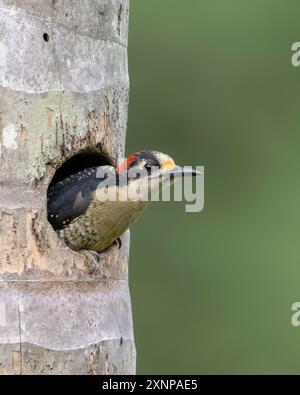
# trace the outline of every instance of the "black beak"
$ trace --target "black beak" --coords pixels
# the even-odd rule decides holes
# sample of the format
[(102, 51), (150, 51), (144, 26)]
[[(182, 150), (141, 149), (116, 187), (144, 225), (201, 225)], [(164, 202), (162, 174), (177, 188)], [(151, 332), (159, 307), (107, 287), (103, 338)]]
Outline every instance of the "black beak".
[(178, 166), (176, 166), (171, 169), (171, 170), (166, 172), (165, 174), (168, 175), (175, 177), (180, 176), (191, 176), (193, 177), (198, 176), (203, 174), (203, 173), (198, 171), (191, 168), (187, 168)]

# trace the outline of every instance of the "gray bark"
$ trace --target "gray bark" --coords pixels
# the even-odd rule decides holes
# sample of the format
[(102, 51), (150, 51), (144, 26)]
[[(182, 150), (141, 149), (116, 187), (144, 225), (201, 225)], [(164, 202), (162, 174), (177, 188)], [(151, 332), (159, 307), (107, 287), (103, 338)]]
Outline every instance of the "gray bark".
[(128, 287), (128, 266), (129, 234), (124, 235), (121, 250), (115, 245), (102, 254), (99, 265), (91, 271), (91, 264), (86, 257), (67, 248), (59, 239), (47, 220), (46, 197), (47, 188), (57, 168), (69, 158), (81, 151), (91, 149), (107, 154), (115, 161), (124, 153), (128, 97), (127, 42), (128, 16), (128, 0), (0, 0), (0, 374), (131, 374), (135, 372), (135, 349), (133, 335), (130, 297)]

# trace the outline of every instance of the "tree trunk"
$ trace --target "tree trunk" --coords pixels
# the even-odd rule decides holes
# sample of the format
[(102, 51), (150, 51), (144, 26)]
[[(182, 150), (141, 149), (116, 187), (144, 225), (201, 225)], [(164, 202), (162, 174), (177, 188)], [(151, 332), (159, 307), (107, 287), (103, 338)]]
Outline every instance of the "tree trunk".
[[(102, 254), (98, 267), (92, 267), (86, 257), (69, 249), (59, 239), (47, 220), (47, 188), (57, 169), (68, 159), (81, 152), (102, 152), (114, 162), (123, 154), (126, 128), (128, 96), (127, 44), (128, 0), (0, 0), (0, 345), (0, 374), (133, 374), (135, 370), (135, 349), (133, 335), (127, 264), (129, 245), (129, 235), (125, 233), (121, 249), (115, 245)], [(81, 157), (82, 166), (89, 164), (89, 156)]]

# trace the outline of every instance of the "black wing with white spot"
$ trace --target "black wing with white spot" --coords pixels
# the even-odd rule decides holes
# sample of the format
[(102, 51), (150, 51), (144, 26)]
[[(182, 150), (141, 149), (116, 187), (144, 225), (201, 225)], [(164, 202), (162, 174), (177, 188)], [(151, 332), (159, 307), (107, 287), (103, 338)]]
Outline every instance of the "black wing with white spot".
[[(98, 167), (92, 167), (76, 173), (66, 178), (49, 188), (47, 197), (48, 201), (48, 220), (56, 231), (65, 227), (76, 218), (85, 213), (85, 212), (89, 206), (92, 194), (104, 180), (107, 177), (101, 178), (97, 177), (97, 173)], [(113, 168), (106, 166), (106, 168), (112, 172)]]

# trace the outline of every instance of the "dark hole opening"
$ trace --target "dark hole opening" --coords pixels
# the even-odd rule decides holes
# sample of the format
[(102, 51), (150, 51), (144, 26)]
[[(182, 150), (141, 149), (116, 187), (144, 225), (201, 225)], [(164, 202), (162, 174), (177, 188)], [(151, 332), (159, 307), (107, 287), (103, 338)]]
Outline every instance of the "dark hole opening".
[(100, 153), (90, 151), (92, 152), (86, 152), (80, 153), (72, 157), (60, 166), (57, 170), (49, 186), (49, 188), (65, 178), (75, 173), (91, 167), (98, 166), (109, 165), (113, 165), (112, 160), (105, 155)]
[(44, 33), (43, 36), (44, 41), (48, 42), (50, 38), (48, 33)]
[[(58, 231), (68, 226), (74, 219), (83, 214), (88, 207), (89, 201), (89, 192), (80, 193), (75, 189), (77, 196), (71, 193), (69, 196), (59, 196), (59, 187), (56, 193), (54, 187), (54, 193), (50, 192), (49, 191), (51, 187), (69, 176), (93, 167), (107, 165), (115, 165), (114, 161), (108, 156), (100, 152), (89, 150), (91, 151), (83, 151), (66, 160), (56, 171), (48, 188), (47, 199), (47, 215), (48, 221), (54, 230)], [(58, 237), (60, 237), (64, 244), (75, 251), (78, 251), (82, 248), (80, 243), (85, 241), (81, 239), (76, 240), (77, 236), (69, 239), (68, 236), (58, 234)], [(80, 176), (77, 181), (79, 187), (84, 186), (81, 182)], [(88, 172), (89, 175), (93, 174)]]

